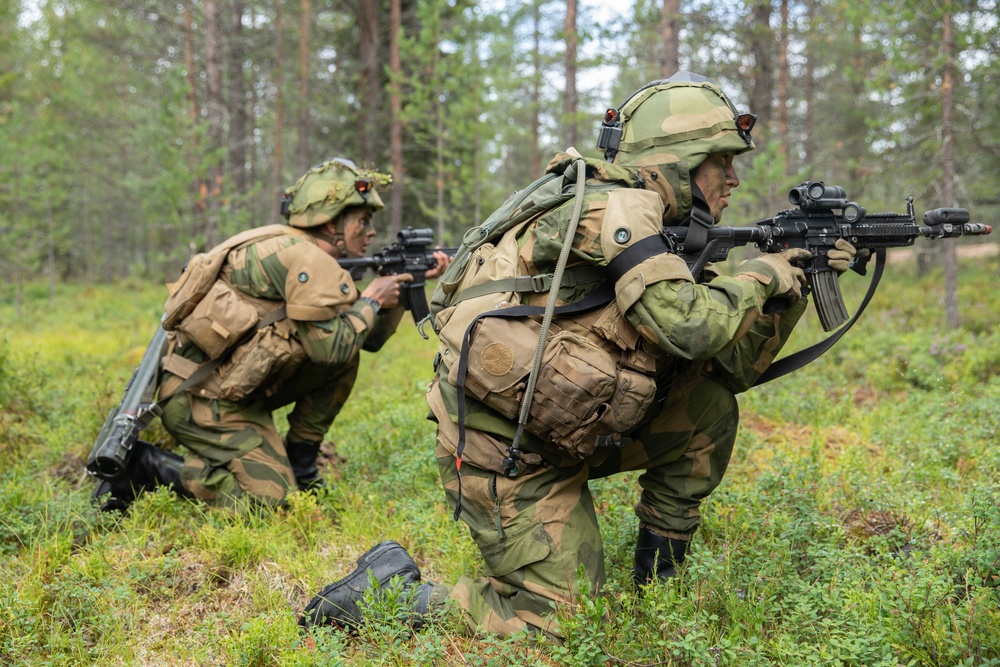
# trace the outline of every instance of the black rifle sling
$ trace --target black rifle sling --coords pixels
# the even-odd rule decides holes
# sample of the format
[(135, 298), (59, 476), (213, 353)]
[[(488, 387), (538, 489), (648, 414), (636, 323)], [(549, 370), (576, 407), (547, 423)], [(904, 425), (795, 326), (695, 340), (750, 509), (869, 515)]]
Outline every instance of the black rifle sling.
[(658, 233), (635, 242), (624, 250), (607, 264), (607, 273), (612, 283), (616, 283), (631, 269), (651, 257), (662, 254), (675, 252), (672, 242), (664, 233)]
[[(459, 437), (456, 447), (456, 461), (458, 472), (458, 497), (453, 518), (458, 519), (461, 513), (461, 479), (460, 468), (466, 440), (465, 418), (466, 412), (465, 380), (467, 375), (471, 333), (473, 328), (481, 319), (489, 317), (514, 318), (536, 316), (542, 315), (545, 311), (544, 306), (515, 306), (481, 313), (474, 318), (465, 331), (459, 361), (458, 376), (456, 381)], [(554, 315), (564, 316), (585, 312), (609, 303), (615, 298), (613, 282), (605, 282), (578, 301), (554, 308)]]
[(886, 253), (885, 248), (875, 249), (876, 265), (875, 270), (864, 298), (853, 317), (836, 332), (821, 342), (783, 358), (771, 364), (752, 386), (757, 386), (784, 376), (814, 361), (831, 348), (855, 323), (866, 308), (873, 296), (882, 277), (885, 265)]

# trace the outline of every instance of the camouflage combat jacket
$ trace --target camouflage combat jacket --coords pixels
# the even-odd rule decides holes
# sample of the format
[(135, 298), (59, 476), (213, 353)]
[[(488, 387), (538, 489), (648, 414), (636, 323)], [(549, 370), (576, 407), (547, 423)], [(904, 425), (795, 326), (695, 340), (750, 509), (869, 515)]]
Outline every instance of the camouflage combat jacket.
[[(284, 306), (285, 317), (261, 329), (249, 340), (227, 353), (228, 357), (209, 379), (188, 390), (204, 397), (240, 400), (259, 391), (269, 396), (307, 360), (319, 366), (336, 368), (352, 361), (362, 349), (376, 352), (395, 330), (401, 315), (392, 310), (379, 317), (370, 303), (358, 299), (359, 293), (349, 273), (332, 257), (319, 248), (309, 234), (283, 225), (273, 225), (275, 234), (228, 252), (218, 279), (231, 287), (262, 316)], [(182, 380), (206, 361), (206, 355), (196, 346), (185, 342), (182, 336), (175, 336), (175, 343), (164, 363), (164, 369)]]
[[(776, 287), (775, 279), (758, 273), (726, 277), (710, 266), (706, 271), (713, 278), (697, 284), (683, 260), (671, 253), (653, 256), (626, 272), (615, 285), (615, 300), (597, 313), (553, 319), (558, 330), (578, 331), (592, 339), (606, 340), (629, 352), (637, 367), (652, 373), (661, 396), (679, 370), (696, 366), (735, 393), (746, 391), (772, 362), (807, 305), (805, 298), (784, 313), (764, 315), (761, 307)], [(634, 168), (588, 159), (588, 188), (566, 272), (585, 267), (603, 268), (629, 245), (659, 231), (665, 223), (687, 215), (693, 205), (689, 177), (684, 163)], [(572, 199), (540, 216), (518, 231), (517, 275), (552, 274), (575, 206)], [(466, 401), (465, 427), (509, 440), (516, 430), (517, 422), (468, 397)], [(458, 418), (454, 365), (441, 367), (428, 399), (437, 420)], [(579, 301), (602, 282), (590, 280), (560, 289), (557, 305)], [(561, 153), (548, 165), (548, 171), (563, 172), (576, 157)], [(518, 294), (521, 304), (544, 305), (548, 298), (547, 292)], [(526, 449), (540, 451), (548, 444), (527, 436)], [(467, 447), (475, 448), (475, 433), (471, 430)], [(645, 187), (635, 187), (641, 178)]]

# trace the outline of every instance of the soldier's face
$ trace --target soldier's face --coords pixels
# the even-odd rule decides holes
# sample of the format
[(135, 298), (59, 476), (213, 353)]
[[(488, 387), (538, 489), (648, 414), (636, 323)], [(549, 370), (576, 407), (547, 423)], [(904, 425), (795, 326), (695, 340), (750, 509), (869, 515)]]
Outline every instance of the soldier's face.
[(372, 210), (364, 206), (351, 209), (344, 214), (343, 223), (343, 234), (346, 253), (351, 257), (359, 257), (363, 256), (376, 232), (372, 225)]
[(740, 182), (733, 164), (734, 153), (730, 152), (712, 153), (706, 159), (692, 174), (692, 179), (701, 190), (709, 206), (710, 211), (716, 223), (721, 221), (723, 209), (728, 206), (731, 190), (739, 186)]

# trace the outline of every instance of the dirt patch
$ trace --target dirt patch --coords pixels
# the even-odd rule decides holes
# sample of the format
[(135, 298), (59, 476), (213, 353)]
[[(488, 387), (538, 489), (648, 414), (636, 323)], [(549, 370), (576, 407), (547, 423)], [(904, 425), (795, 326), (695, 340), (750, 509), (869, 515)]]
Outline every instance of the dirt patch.
[[(957, 257), (962, 260), (990, 258), (1000, 254), (1000, 244), (989, 242), (971, 244), (964, 244), (956, 247)], [(901, 248), (887, 251), (886, 265), (911, 263), (916, 261), (916, 257), (919, 250), (914, 248)]]

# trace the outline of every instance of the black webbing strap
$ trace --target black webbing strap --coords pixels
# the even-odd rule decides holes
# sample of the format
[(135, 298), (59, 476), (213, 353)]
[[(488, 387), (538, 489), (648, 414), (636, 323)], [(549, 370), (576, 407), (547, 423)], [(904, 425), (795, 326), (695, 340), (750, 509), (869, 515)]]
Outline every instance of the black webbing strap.
[(607, 271), (609, 278), (613, 284), (618, 282), (630, 269), (651, 257), (662, 254), (675, 252), (671, 241), (664, 233), (658, 233), (635, 242), (629, 246), (607, 264)]
[(885, 262), (885, 249), (875, 250), (876, 265), (875, 270), (864, 298), (853, 317), (836, 332), (821, 342), (779, 360), (771, 364), (752, 386), (758, 386), (786, 375), (814, 361), (828, 350), (852, 327), (866, 308), (874, 294), (883, 274)]
[[(462, 493), (461, 464), (466, 440), (465, 417), (466, 411), (465, 380), (467, 375), (471, 333), (473, 328), (481, 319), (490, 317), (515, 318), (541, 315), (546, 311), (544, 306), (514, 306), (485, 312), (476, 316), (468, 326), (463, 337), (456, 382), (458, 406), (458, 423), (459, 435), (456, 447), (456, 470), (458, 481), (458, 493), (454, 516), (455, 521), (459, 518), (462, 510)], [(553, 314), (563, 316), (585, 312), (609, 303), (615, 296), (613, 282), (606, 282), (578, 301), (554, 308)]]

